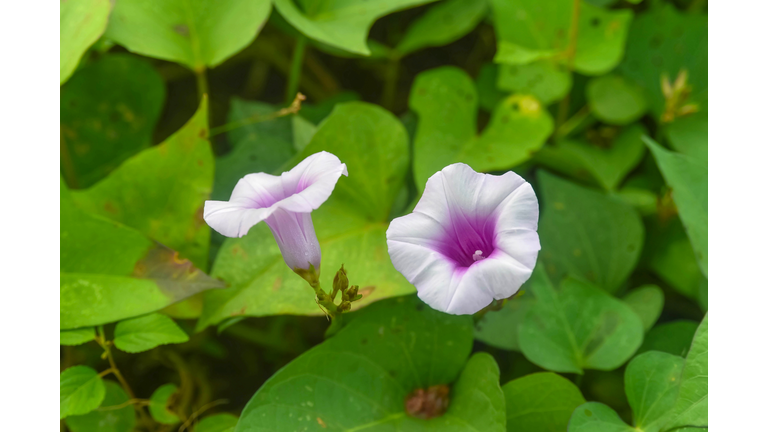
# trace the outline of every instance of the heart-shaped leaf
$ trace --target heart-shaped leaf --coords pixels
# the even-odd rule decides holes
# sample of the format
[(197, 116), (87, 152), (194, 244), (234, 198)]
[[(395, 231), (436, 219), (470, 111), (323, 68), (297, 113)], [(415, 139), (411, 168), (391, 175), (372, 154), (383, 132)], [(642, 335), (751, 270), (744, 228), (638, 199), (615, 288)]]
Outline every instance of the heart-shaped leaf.
[(695, 333), (698, 327), (698, 322), (687, 320), (677, 320), (670, 322), (658, 325), (653, 328), (647, 333), (641, 346), (638, 350), (638, 355), (648, 351), (659, 351), (684, 357), (687, 353), (691, 345)]
[(125, 160), (152, 144), (152, 132), (159, 118), (165, 97), (165, 86), (163, 80), (150, 64), (134, 56), (125, 54), (111, 54), (83, 67), (68, 83), (61, 88), (60, 109), (62, 161), (61, 168), (69, 186), (76, 188), (86, 188), (103, 178)]
[(60, 345), (73, 346), (80, 345), (95, 339), (95, 327), (86, 327), (84, 328), (68, 330), (60, 330)]
[(642, 88), (640, 88), (620, 75), (608, 74), (593, 79), (587, 84), (586, 93), (589, 107), (597, 118), (607, 123), (621, 125), (629, 124), (640, 118), (645, 113), (647, 106)]
[(417, 186), (421, 190), (430, 176), (450, 164), (463, 161), (477, 171), (486, 171), (507, 169), (528, 160), (533, 152), (540, 148), (553, 130), (553, 121), (547, 110), (532, 96), (514, 95), (502, 101), (495, 109), (490, 122), (481, 135), (476, 135), (478, 98), (472, 80), (463, 70), (453, 67), (441, 67), (418, 74), (412, 88), (408, 105), (420, 116), (414, 142), (414, 174)]
[[(535, 364), (552, 371), (582, 373), (584, 369), (613, 370), (620, 366), (632, 356), (643, 341), (643, 323), (630, 307), (599, 289), (586, 283), (567, 278), (562, 284), (559, 292), (547, 283), (538, 283), (530, 286), (535, 291), (536, 301), (527, 313), (519, 329), (519, 343), (524, 356)], [(546, 277), (538, 266), (534, 271), (540, 273), (536, 277), (542, 279)]]
[(271, 4), (266, 0), (165, 0), (160, 8), (153, 0), (124, 0), (116, 3), (105, 36), (125, 47), (130, 51), (147, 56), (180, 63), (196, 71), (216, 66), (248, 45), (253, 41), (270, 14)]
[(216, 414), (203, 418), (195, 427), (194, 432), (234, 432), (238, 419), (238, 417), (234, 415), (226, 413)]
[(149, 410), (153, 419), (159, 423), (172, 425), (180, 422), (178, 415), (170, 409), (179, 388), (174, 384), (166, 384), (157, 388), (152, 394), (150, 398)]
[(502, 387), (506, 402), (507, 412), (507, 432), (525, 431), (536, 432), (558, 432), (566, 429), (572, 412), (579, 406), (586, 402), (578, 387), (568, 380), (554, 373), (548, 372), (527, 375), (509, 382)]
[(543, 204), (543, 211), (539, 227), (542, 246), (541, 258), (549, 275), (556, 282), (568, 275), (590, 281), (608, 292), (615, 292), (627, 278), (639, 259), (644, 233), (642, 222), (636, 211), (627, 204), (595, 191), (580, 186), (540, 170), (538, 176)]
[(664, 304), (664, 296), (663, 292), (658, 286), (652, 285), (644, 285), (629, 292), (623, 299), (641, 319), (645, 331), (649, 331), (656, 322), (661, 314)]
[(530, 63), (510, 65), (506, 64), (499, 65), (499, 71), (497, 84), (499, 88), (516, 93), (529, 94), (534, 96), (546, 105), (561, 99), (567, 95), (572, 86), (572, 76), (565, 67), (551, 60), (541, 60)]
[[(408, 162), (407, 135), (401, 123), (387, 111), (371, 104), (352, 102), (337, 105), (333, 112), (319, 127), (312, 140), (294, 162), (323, 150), (333, 153), (347, 164), (349, 177), (340, 179), (330, 199), (311, 215), (323, 254), (321, 284), (330, 288), (334, 273), (343, 263), (353, 284), (359, 285), (364, 297), (352, 305), (358, 308), (375, 300), (413, 292), (414, 288), (392, 266), (387, 252), (386, 237), (387, 221), (396, 197), (403, 184)], [(232, 288), (206, 297), (203, 314), (198, 324), (199, 329), (234, 316), (258, 316), (289, 313), (294, 314), (319, 315), (323, 313), (314, 301), (312, 289), (285, 265), (276, 242), (265, 224), (257, 224), (244, 238), (227, 240), (219, 251), (212, 274), (229, 282)]]
[[(336, 335), (303, 354), (270, 378), (253, 397), (244, 410), (236, 430), (245, 431), (258, 429), (289, 430), (304, 426), (334, 430), (368, 430), (411, 429), (449, 431), (504, 431), (504, 400), (498, 381), (498, 368), (490, 355), (482, 353), (476, 355), (465, 365), (472, 343), (472, 322), (470, 316), (454, 316), (430, 309), (413, 295), (379, 302), (363, 310)], [(451, 384), (449, 409), (441, 416), (427, 420), (412, 418), (405, 411), (405, 400), (413, 390)]]
[(105, 31), (112, 6), (110, 0), (69, 0), (60, 4), (60, 84), (64, 83), (74, 72), (82, 56), (87, 50)]

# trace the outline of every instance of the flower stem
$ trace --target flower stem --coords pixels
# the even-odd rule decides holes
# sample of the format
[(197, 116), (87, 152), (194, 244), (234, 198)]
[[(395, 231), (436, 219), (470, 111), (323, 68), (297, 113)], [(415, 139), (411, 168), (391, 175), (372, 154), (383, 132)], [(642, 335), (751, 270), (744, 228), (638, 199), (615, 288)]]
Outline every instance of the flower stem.
[(202, 99), (204, 95), (209, 95), (209, 91), (207, 79), (206, 75), (206, 71), (203, 67), (199, 69), (195, 70), (195, 74), (198, 94), (198, 98)]
[(294, 99), (298, 90), (307, 38), (302, 33), (297, 38), (293, 53), (286, 91), (286, 103), (288, 103)]

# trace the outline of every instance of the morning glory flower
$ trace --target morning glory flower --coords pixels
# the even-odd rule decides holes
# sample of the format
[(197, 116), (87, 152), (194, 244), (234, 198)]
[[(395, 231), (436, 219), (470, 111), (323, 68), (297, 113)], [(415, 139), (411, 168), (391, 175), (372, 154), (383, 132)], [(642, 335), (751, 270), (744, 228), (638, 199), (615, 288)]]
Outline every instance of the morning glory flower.
[(210, 227), (227, 237), (244, 237), (252, 226), (264, 221), (271, 230), (286, 263), (293, 270), (309, 270), (312, 265), (316, 274), (320, 274), (321, 252), (311, 218), (311, 212), (328, 199), (341, 175), (348, 175), (346, 166), (335, 155), (323, 151), (309, 156), (291, 170), (278, 176), (262, 173), (249, 174), (239, 180), (233, 191), (229, 201), (205, 201), (203, 218)]
[(465, 164), (458, 163), (449, 166), (429, 178), (422, 196), (412, 213), (392, 221), (387, 231), (387, 242), (391, 260), (395, 268), (417, 288), (419, 298), (435, 309), (452, 314), (472, 314), (490, 304), (493, 299), (503, 299), (514, 295), (532, 273), (540, 247), (537, 226), (539, 212), (537, 199), (531, 185), (512, 171), (499, 176), (478, 173)]

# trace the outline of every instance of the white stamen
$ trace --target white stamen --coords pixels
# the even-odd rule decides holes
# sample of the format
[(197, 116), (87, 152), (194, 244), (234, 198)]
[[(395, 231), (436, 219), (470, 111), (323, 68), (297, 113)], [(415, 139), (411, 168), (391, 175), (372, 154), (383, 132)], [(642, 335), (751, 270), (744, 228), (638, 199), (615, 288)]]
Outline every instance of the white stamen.
[(476, 250), (472, 257), (474, 262), (476, 262), (487, 258), (482, 255), (484, 253), (480, 250)]

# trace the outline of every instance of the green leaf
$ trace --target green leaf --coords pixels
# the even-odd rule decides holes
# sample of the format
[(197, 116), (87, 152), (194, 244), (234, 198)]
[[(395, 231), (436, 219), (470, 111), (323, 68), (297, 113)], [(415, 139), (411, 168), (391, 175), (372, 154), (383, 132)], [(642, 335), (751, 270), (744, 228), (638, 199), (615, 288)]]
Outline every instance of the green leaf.
[(129, 401), (129, 397), (121, 387), (117, 383), (104, 379), (104, 383), (106, 391), (104, 399), (100, 407), (96, 410), (84, 415), (68, 417), (65, 421), (67, 426), (71, 432), (129, 432), (133, 431), (136, 421), (136, 415), (133, 406), (127, 404), (121, 408), (115, 408), (124, 404)]
[[(228, 200), (238, 180), (250, 173), (263, 172), (273, 173), (297, 153), (294, 147), (291, 117), (281, 117), (267, 121), (263, 121), (240, 127), (228, 132), (228, 137), (233, 149), (228, 153), (217, 158), (212, 199), (219, 200)], [(259, 102), (251, 102), (236, 98), (232, 98), (228, 119), (230, 123), (272, 114), (279, 109), (271, 105)]]
[[(464, 366), (472, 346), (472, 321), (470, 316), (455, 316), (432, 310), (413, 295), (378, 302), (362, 311), (336, 335), (301, 355), (270, 378), (253, 397), (244, 410), (237, 429), (292, 430), (306, 426), (319, 430), (326, 427), (330, 430), (368, 430), (415, 429), (447, 431), (502, 431), (504, 423), (504, 400), (498, 381), (498, 368), (490, 354), (478, 353)], [(428, 420), (413, 419), (404, 412), (405, 399), (414, 389), (453, 383), (448, 411), (442, 416)]]
[[(528, 360), (550, 371), (583, 373), (583, 369), (613, 370), (628, 360), (641, 344), (644, 332), (642, 322), (630, 307), (594, 286), (568, 278), (562, 284), (559, 293), (547, 283), (531, 285), (535, 290), (536, 302), (529, 310), (519, 328), (519, 341), (522, 352)], [(540, 273), (537, 277), (544, 277), (542, 268), (538, 267), (533, 271)]]
[[(568, 65), (569, 61), (568, 56), (569, 38), (574, 2), (570, 0), (558, 0), (543, 2), (532, 0), (492, 0), (498, 48), (494, 62), (516, 65), (527, 64), (537, 60), (549, 59)], [(586, 3), (582, 3), (579, 10), (576, 51), (573, 60), (573, 67), (577, 72), (588, 75), (598, 75), (606, 73), (618, 65), (624, 53), (624, 46), (633, 13), (629, 10), (608, 10)]]
[(535, 98), (524, 95), (513, 95), (501, 102), (494, 111), (489, 124), (480, 136), (477, 135), (477, 111), (478, 97), (471, 78), (461, 69), (448, 66), (429, 70), (418, 75), (412, 88), (409, 103), (410, 108), (418, 114), (419, 120), (414, 145), (414, 173), (417, 186), (421, 191), (430, 176), (451, 163), (465, 162), (478, 172), (506, 169), (528, 160), (533, 152), (540, 148), (553, 130), (553, 121), (549, 113)]
[(425, 13), (412, 22), (395, 48), (399, 55), (403, 56), (427, 47), (446, 45), (455, 41), (472, 31), (485, 15), (488, 7), (486, 0), (446, 0), (432, 7)]
[(613, 409), (601, 403), (595, 402), (587, 402), (576, 409), (572, 415), (568, 425), (568, 432), (638, 432), (637, 429), (631, 427), (625, 423)]
[(506, 93), (497, 88), (497, 80), (499, 65), (491, 63), (484, 63), (481, 67), (475, 82), (478, 96), (478, 103), (481, 109), (488, 112), (492, 112), (496, 105), (502, 101), (507, 95)]
[(706, 428), (708, 424), (708, 317), (706, 314), (696, 333), (686, 358), (681, 377), (679, 394), (668, 416), (669, 420), (663, 423), (662, 430), (667, 431), (685, 426)]
[[(323, 150), (333, 153), (347, 164), (349, 176), (340, 179), (330, 199), (311, 215), (323, 254), (321, 285), (330, 287), (336, 270), (344, 263), (351, 282), (359, 286), (364, 297), (352, 305), (357, 308), (379, 299), (413, 292), (414, 288), (392, 266), (387, 252), (386, 237), (387, 221), (396, 197), (403, 185), (408, 163), (407, 135), (400, 121), (387, 111), (374, 105), (358, 102), (338, 104), (333, 112), (319, 127), (312, 140), (294, 162)], [(227, 240), (219, 251), (212, 274), (230, 283), (232, 288), (206, 297), (204, 310), (198, 325), (199, 330), (233, 316), (257, 316), (281, 314), (322, 315), (309, 286), (286, 266), (271, 232), (265, 224), (257, 224), (244, 238)]]
[(176, 385), (168, 383), (158, 387), (152, 394), (150, 398), (149, 410), (150, 414), (154, 420), (162, 424), (175, 424), (180, 422), (178, 415), (173, 412), (171, 408), (175, 401), (175, 396), (178, 389)]
[(674, 5), (666, 3), (654, 3), (649, 10), (639, 15), (632, 23), (627, 41), (626, 54), (619, 68), (622, 75), (634, 81), (643, 88), (651, 111), (658, 119), (665, 110), (665, 100), (661, 87), (662, 77), (665, 73), (672, 83), (680, 73), (684, 68), (688, 73), (688, 83), (691, 87), (692, 92), (688, 101), (697, 104), (704, 111), (707, 103), (708, 71), (708, 19), (706, 15), (680, 13)]
[(435, 0), (391, 0), (385, 1), (379, 0), (370, 2), (335, 0), (330, 0), (319, 2), (312, 0), (274, 0), (275, 7), (283, 17), (294, 27), (309, 38), (352, 53), (367, 56), (371, 54), (366, 42), (369, 29), (377, 19), (394, 12), (434, 1)]
[[(82, 68), (68, 83), (61, 88), (60, 107), (61, 147), (62, 151), (61, 168), (70, 186), (74, 188), (88, 187), (104, 177), (125, 160), (152, 144), (152, 132), (159, 118), (165, 97), (165, 86), (163, 80), (150, 64), (134, 56), (123, 54), (110, 54)], [(62, 3), (62, 8), (71, 2)]]
[(696, 331), (698, 327), (698, 323), (690, 320), (679, 320), (662, 324), (651, 329), (646, 335), (642, 345), (638, 350), (638, 354), (650, 351), (659, 351), (679, 356), (685, 356), (689, 349)]
[(134, 353), (146, 351), (161, 345), (187, 342), (189, 339), (188, 335), (170, 318), (164, 315), (157, 313), (152, 314), (127, 320), (121, 321), (116, 325), (114, 336), (114, 342), (115, 346), (125, 352)]
[(661, 314), (664, 304), (664, 295), (662, 290), (656, 285), (644, 285), (629, 292), (623, 299), (641, 319), (644, 328), (646, 332), (650, 330), (656, 322)]
[(531, 432), (560, 432), (566, 429), (572, 412), (580, 405), (586, 402), (578, 387), (568, 380), (554, 373), (548, 372), (530, 374), (509, 382), (502, 387), (506, 401), (507, 425), (507, 431), (512, 432), (524, 431)]
[(541, 258), (549, 275), (556, 282), (568, 275), (590, 281), (608, 292), (616, 292), (632, 271), (639, 258), (644, 236), (643, 225), (637, 212), (628, 205), (597, 192), (577, 185), (540, 170), (538, 177), (543, 209), (539, 229), (542, 246)]
[(352, 91), (343, 91), (317, 103), (302, 103), (300, 112), (300, 116), (317, 125), (329, 115), (335, 107), (338, 104), (346, 102), (358, 101), (361, 99), (360, 95)]
[(105, 396), (105, 387), (103, 381), (96, 371), (89, 367), (80, 365), (71, 367), (63, 371), (60, 375), (60, 418), (64, 418), (72, 415), (78, 415), (85, 414), (97, 408), (101, 403)]
[(209, 416), (202, 419), (194, 428), (194, 432), (234, 432), (238, 420), (237, 416), (227, 413), (222, 413)]
[(250, 44), (254, 40), (270, 14), (270, 2), (265, 0), (166, 0), (160, 8), (153, 0), (117, 1), (106, 32), (106, 37), (125, 47), (130, 51), (147, 56), (180, 63), (196, 71), (216, 66)]
[(96, 42), (106, 29), (112, 3), (108, 0), (69, 0), (60, 4), (60, 84), (64, 83), (74, 72), (82, 56), (92, 44)]
[(181, 256), (190, 259), (195, 266), (202, 269), (207, 267), (210, 230), (202, 218), (204, 202), (210, 195), (213, 181), (214, 161), (208, 138), (207, 103), (204, 99), (193, 117), (178, 131), (159, 145), (148, 149), (127, 160), (106, 178), (89, 189), (72, 193), (75, 202), (86, 211), (114, 220), (136, 229), (151, 238), (179, 252)]
[(629, 403), (632, 408), (635, 428), (644, 432), (657, 432), (659, 428), (659, 422), (672, 406), (678, 394), (681, 374), (685, 361), (682, 357), (662, 352), (650, 351), (636, 357), (629, 363), (625, 372), (625, 387)]
[(83, 344), (95, 339), (95, 327), (86, 327), (86, 328), (82, 328), (70, 330), (60, 330), (60, 345), (75, 346)]
[(692, 245), (701, 270), (707, 277), (708, 269), (708, 169), (706, 163), (682, 154), (670, 152), (660, 146), (648, 137), (643, 138), (653, 154), (668, 186), (672, 189), (672, 197), (677, 207), (682, 221)]
[(643, 254), (647, 254), (647, 264), (650, 270), (657, 275), (676, 291), (692, 299), (698, 298), (700, 282), (705, 279), (699, 266), (691, 243), (680, 220), (676, 218), (664, 223), (654, 221), (648, 224), (648, 240)]
[(641, 124), (635, 124), (624, 129), (612, 141), (609, 147), (603, 148), (587, 141), (563, 140), (557, 144), (557, 148), (574, 159), (588, 171), (599, 183), (605, 190), (612, 191), (619, 186), (626, 175), (640, 163), (645, 152), (645, 148), (641, 137), (648, 132)]
[(501, 310), (488, 312), (482, 318), (475, 326), (475, 338), (485, 343), (494, 347), (509, 350), (520, 351), (520, 349), (517, 329), (522, 322), (528, 310), (531, 308), (535, 301), (532, 295), (527, 292), (522, 296), (519, 294), (507, 302)]
[(567, 95), (572, 86), (572, 76), (563, 66), (547, 59), (525, 64), (503, 64), (499, 66), (498, 83), (498, 88), (516, 93), (528, 94), (532, 95), (546, 105), (561, 99)]
[(150, 240), (137, 231), (115, 222), (85, 213), (74, 205), (64, 182), (60, 181), (60, 330), (103, 324), (155, 311), (203, 290), (224, 287), (223, 283), (212, 279), (197, 269), (187, 260), (179, 260), (176, 252)]
[(610, 124), (625, 125), (639, 119), (645, 113), (647, 106), (642, 89), (620, 75), (610, 74), (592, 79), (587, 85), (586, 94), (589, 106), (595, 116), (600, 120)]
[(708, 160), (708, 120), (706, 111), (688, 116), (676, 118), (675, 120), (664, 127), (664, 132), (669, 141), (670, 146), (675, 150), (683, 154), (700, 160), (706, 163)]

